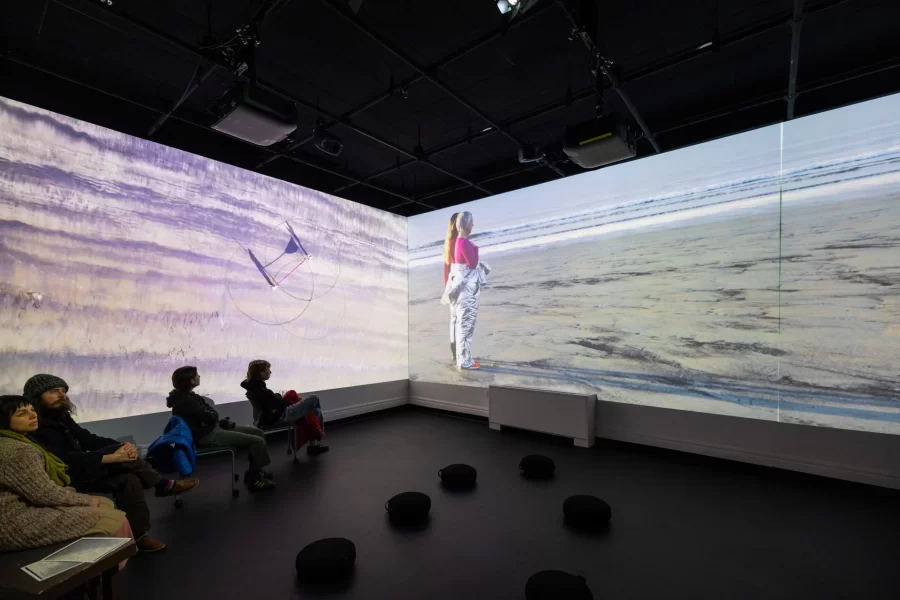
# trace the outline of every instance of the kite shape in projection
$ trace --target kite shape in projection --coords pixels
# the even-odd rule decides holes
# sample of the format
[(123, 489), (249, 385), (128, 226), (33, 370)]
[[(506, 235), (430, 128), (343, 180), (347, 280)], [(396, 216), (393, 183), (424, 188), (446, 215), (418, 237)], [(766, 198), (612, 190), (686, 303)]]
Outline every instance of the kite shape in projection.
[[(227, 275), (227, 288), (232, 304), (244, 316), (260, 324), (284, 328), (290, 334), (304, 340), (323, 339), (338, 329), (344, 320), (346, 305), (343, 288), (339, 283), (344, 244), (332, 235), (325, 235), (314, 226), (306, 226), (285, 220), (277, 224), (266, 234), (245, 245), (235, 240), (239, 248), (232, 257)], [(315, 250), (317, 256), (314, 263), (308, 248)], [(330, 293), (331, 297), (324, 302), (319, 301)], [(297, 231), (305, 233), (302, 241)], [(336, 289), (341, 299), (333, 297)]]
[[(289, 240), (283, 252), (273, 260), (264, 265), (260, 262), (251, 249), (247, 249), (250, 258), (256, 267), (269, 285), (274, 288), (280, 285), (301, 266), (313, 257), (306, 252), (299, 238), (289, 223), (284, 223), (290, 235)], [(276, 281), (267, 269), (286, 255), (299, 253), (302, 253), (303, 258), (280, 279)]]

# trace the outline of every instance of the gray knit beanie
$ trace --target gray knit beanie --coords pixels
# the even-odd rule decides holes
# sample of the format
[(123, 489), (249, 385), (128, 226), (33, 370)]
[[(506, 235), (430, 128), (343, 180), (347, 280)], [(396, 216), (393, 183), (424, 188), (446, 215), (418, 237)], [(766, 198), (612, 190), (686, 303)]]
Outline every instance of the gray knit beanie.
[(48, 374), (37, 374), (30, 378), (24, 385), (23, 395), (30, 400), (35, 400), (40, 399), (41, 395), (46, 392), (58, 388), (64, 388), (67, 393), (69, 388), (64, 380), (56, 376)]

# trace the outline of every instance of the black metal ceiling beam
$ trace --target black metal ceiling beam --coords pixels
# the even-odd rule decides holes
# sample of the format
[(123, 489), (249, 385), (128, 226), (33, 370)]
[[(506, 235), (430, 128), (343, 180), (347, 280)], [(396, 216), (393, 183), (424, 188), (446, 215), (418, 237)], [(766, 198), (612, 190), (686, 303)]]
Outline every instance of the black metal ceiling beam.
[[(783, 92), (777, 91), (678, 121), (664, 128), (657, 130), (656, 135), (660, 136), (695, 125), (764, 105), (785, 100)], [(900, 69), (900, 55), (893, 58), (856, 69), (850, 70), (818, 80), (798, 91), (797, 96), (810, 93), (836, 85), (853, 81), (860, 78), (894, 69)], [(465, 186), (455, 185), (421, 195), (418, 199), (424, 201), (445, 194), (465, 189)], [(530, 170), (526, 168), (516, 171), (507, 172), (498, 178), (512, 175)], [(480, 183), (485, 183), (491, 181), (495, 178), (480, 179)], [(759, 126), (781, 122), (777, 120)], [(405, 202), (397, 206), (409, 204)]]
[(573, 32), (582, 40), (592, 57), (592, 61), (596, 61), (596, 67), (605, 76), (613, 90), (617, 93), (636, 122), (641, 129), (645, 137), (653, 147), (657, 154), (662, 151), (652, 132), (631, 100), (630, 96), (622, 86), (622, 83), (612, 68), (612, 62), (601, 56), (593, 41), (587, 33), (578, 16), (567, 4), (565, 0), (555, 0), (571, 24)]
[[(479, 180), (479, 183), (483, 184), (534, 170), (543, 166), (538, 163), (527, 163), (521, 165), (517, 168), (511, 169)], [(418, 197), (417, 200), (427, 200), (457, 191), (465, 190), (467, 186), (460, 184), (426, 193)], [(406, 201), (390, 207), (391, 210), (413, 203), (412, 201)]]
[[(104, 11), (115, 18), (148, 34), (186, 53), (203, 60), (211, 60), (216, 66), (225, 70), (240, 79), (233, 71), (229, 65), (223, 63), (217, 58), (205, 55), (198, 49), (123, 13), (116, 8), (105, 5)], [(312, 104), (261, 80), (256, 80), (256, 85), (281, 96), (285, 99), (309, 110), (321, 114), (331, 120), (336, 121), (351, 130), (409, 158), (417, 158), (414, 153), (401, 148), (390, 142)], [(488, 195), (494, 195), (491, 191), (468, 179), (426, 160), (418, 159), (421, 163), (448, 176), (477, 189)], [(52, 0), (57, 4), (75, 12), (93, 18), (92, 16), (59, 0)], [(100, 22), (109, 25), (104, 20)]]
[[(593, 88), (576, 94), (569, 99), (543, 106), (518, 116), (503, 123), (503, 126), (507, 128), (560, 109), (583, 100), (596, 97)], [(429, 158), (465, 145), (496, 133), (496, 129), (492, 128), (448, 142), (425, 152), (424, 156)], [(415, 161), (406, 161), (364, 177), (367, 182), (399, 170), (415, 163)], [(352, 182), (343, 185), (332, 192), (336, 194), (358, 184)], [(485, 180), (481, 179), (479, 183), (483, 184)]]
[[(496, 39), (504, 36), (509, 30), (527, 23), (554, 5), (552, 4), (544, 4), (530, 11), (524, 16), (493, 32), (488, 34), (447, 56), (427, 68), (428, 71), (436, 72)], [(342, 115), (342, 119), (350, 119), (368, 110), (382, 102), (394, 96), (396, 90), (392, 88), (366, 101)], [(396, 89), (403, 89), (424, 79), (424, 75), (418, 73), (398, 85)], [(289, 152), (300, 147), (314, 139), (314, 135), (309, 135), (305, 138), (295, 141), (285, 149)], [(257, 165), (257, 169), (261, 168), (278, 157), (269, 157)], [(329, 121), (323, 126), (326, 130), (339, 123), (338, 121)], [(418, 161), (413, 160), (402, 164), (404, 165), (413, 164)]]
[(219, 68), (214, 64), (210, 64), (201, 74), (199, 78), (191, 84), (178, 101), (174, 105), (171, 110), (166, 113), (161, 114), (154, 122), (148, 130), (147, 135), (148, 138), (152, 137), (155, 133), (182, 104)]
[[(423, 67), (381, 35), (371, 29), (363, 22), (355, 16), (347, 12), (330, 0), (318, 0), (373, 41), (410, 67), (431, 83), (440, 89), (451, 98), (515, 143), (519, 147), (523, 147), (527, 144), (505, 129), (491, 117), (482, 110), (463, 98), (441, 81), (433, 69)], [(561, 177), (565, 177), (565, 173), (548, 161), (542, 160), (542, 164), (553, 170)]]
[[(773, 92), (758, 97), (694, 116), (674, 123), (657, 131), (657, 135), (664, 135), (674, 131), (764, 105), (784, 100), (783, 92)], [(830, 87), (889, 70), (900, 68), (900, 56), (890, 59), (820, 79), (797, 91), (796, 96), (804, 95)]]
[(797, 84), (797, 80), (799, 63), (800, 39), (804, 16), (804, 0), (794, 0), (794, 6), (793, 15), (790, 23), (792, 32), (791, 39), (788, 88), (786, 100), (787, 102), (787, 121), (794, 118)]
[[(110, 91), (42, 66), (22, 57), (16, 56), (8, 52), (0, 51), (0, 58), (49, 75), (138, 107), (156, 114), (164, 114), (167, 112), (160, 109)], [(362, 180), (353, 175), (341, 172), (292, 155), (283, 155), (283, 157), (305, 166), (317, 169), (342, 178), (348, 179), (375, 190), (401, 199), (410, 203), (418, 203), (429, 208), (435, 208), (424, 203), (392, 190)], [(228, 138), (261, 150), (272, 153), (279, 153), (272, 149), (258, 146), (220, 132), (208, 126), (178, 115), (172, 115), (168, 118), (205, 130), (213, 132)]]
[[(725, 48), (751, 39), (757, 36), (782, 27), (791, 22), (792, 14), (783, 12), (773, 17), (722, 37), (716, 42), (711, 40), (711, 44), (698, 47), (693, 47), (659, 61), (636, 70), (630, 73), (623, 74), (622, 79), (623, 83), (629, 83), (655, 74)], [(808, 15), (832, 8), (850, 1), (851, 0), (828, 0), (806, 9), (805, 14)]]

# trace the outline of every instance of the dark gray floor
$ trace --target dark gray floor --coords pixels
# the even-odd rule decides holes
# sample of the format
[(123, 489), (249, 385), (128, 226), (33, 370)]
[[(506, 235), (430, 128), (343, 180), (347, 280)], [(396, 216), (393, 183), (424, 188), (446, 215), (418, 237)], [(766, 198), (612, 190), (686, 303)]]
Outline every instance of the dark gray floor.
[[(601, 442), (589, 451), (558, 440), (521, 432), (492, 432), (486, 424), (405, 407), (328, 430), (331, 453), (292, 466), (283, 439), (271, 443), (278, 490), (272, 494), (229, 497), (227, 461), (204, 459), (199, 466), (200, 487), (185, 497), (185, 507), (176, 511), (169, 500), (151, 499), (155, 534), (169, 543), (165, 552), (133, 558), (120, 577), (124, 598), (231, 598), (240, 599), (320, 597), (367, 599), (522, 599), (527, 578), (538, 570), (558, 569), (584, 575), (597, 598), (812, 598), (898, 598), (900, 503), (892, 491), (635, 446)], [(294, 576), (294, 554), (308, 542), (333, 535), (354, 540), (358, 555), (355, 575), (348, 587), (338, 591), (299, 589)], [(593, 494), (608, 500), (613, 510), (611, 530), (600, 536), (579, 535), (563, 526), (561, 502), (571, 494)], [(398, 532), (386, 523), (384, 504), (391, 495), (408, 490), (425, 491), (433, 500), (431, 522), (422, 531)], [(478, 468), (478, 490), (468, 494), (450, 494), (439, 487), (438, 468), (461, 461)], [(527, 453), (545, 453), (557, 461), (556, 481), (538, 484), (519, 477), (518, 460)]]

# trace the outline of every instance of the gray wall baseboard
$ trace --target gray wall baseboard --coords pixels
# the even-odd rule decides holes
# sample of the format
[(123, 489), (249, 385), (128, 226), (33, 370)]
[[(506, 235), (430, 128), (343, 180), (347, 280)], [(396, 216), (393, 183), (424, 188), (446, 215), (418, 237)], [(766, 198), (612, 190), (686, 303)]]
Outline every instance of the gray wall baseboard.
[(488, 388), (447, 384), (413, 381), (409, 381), (409, 402), (414, 405), (484, 417), (488, 417)]
[[(670, 449), (891, 488), (900, 489), (900, 436), (800, 425), (612, 402), (599, 400), (596, 411), (596, 437)], [(470, 414), (488, 415), (487, 388), (410, 381), (409, 391), (411, 404)]]
[[(600, 401), (596, 408), (596, 437), (658, 447), (891, 488), (900, 490), (900, 436), (799, 425), (611, 402)], [(326, 423), (407, 404), (487, 418), (488, 414), (488, 388), (401, 380), (390, 382), (315, 392), (322, 400)], [(90, 423), (86, 426), (92, 432), (114, 438), (129, 436), (139, 445), (149, 444), (161, 434), (171, 413), (163, 412)], [(240, 423), (251, 423), (252, 411), (248, 401), (216, 406), (221, 415)]]
[[(320, 397), (327, 428), (328, 422), (402, 405), (408, 403), (408, 379), (388, 382), (320, 391), (299, 393), (302, 397), (314, 393)], [(116, 439), (128, 436), (139, 446), (147, 445), (159, 437), (162, 433), (171, 413), (167, 411), (94, 422), (84, 423), (85, 427), (93, 433)], [(252, 408), (248, 401), (231, 403), (217, 404), (216, 408), (222, 418), (229, 417), (238, 424), (251, 424), (253, 419)]]

